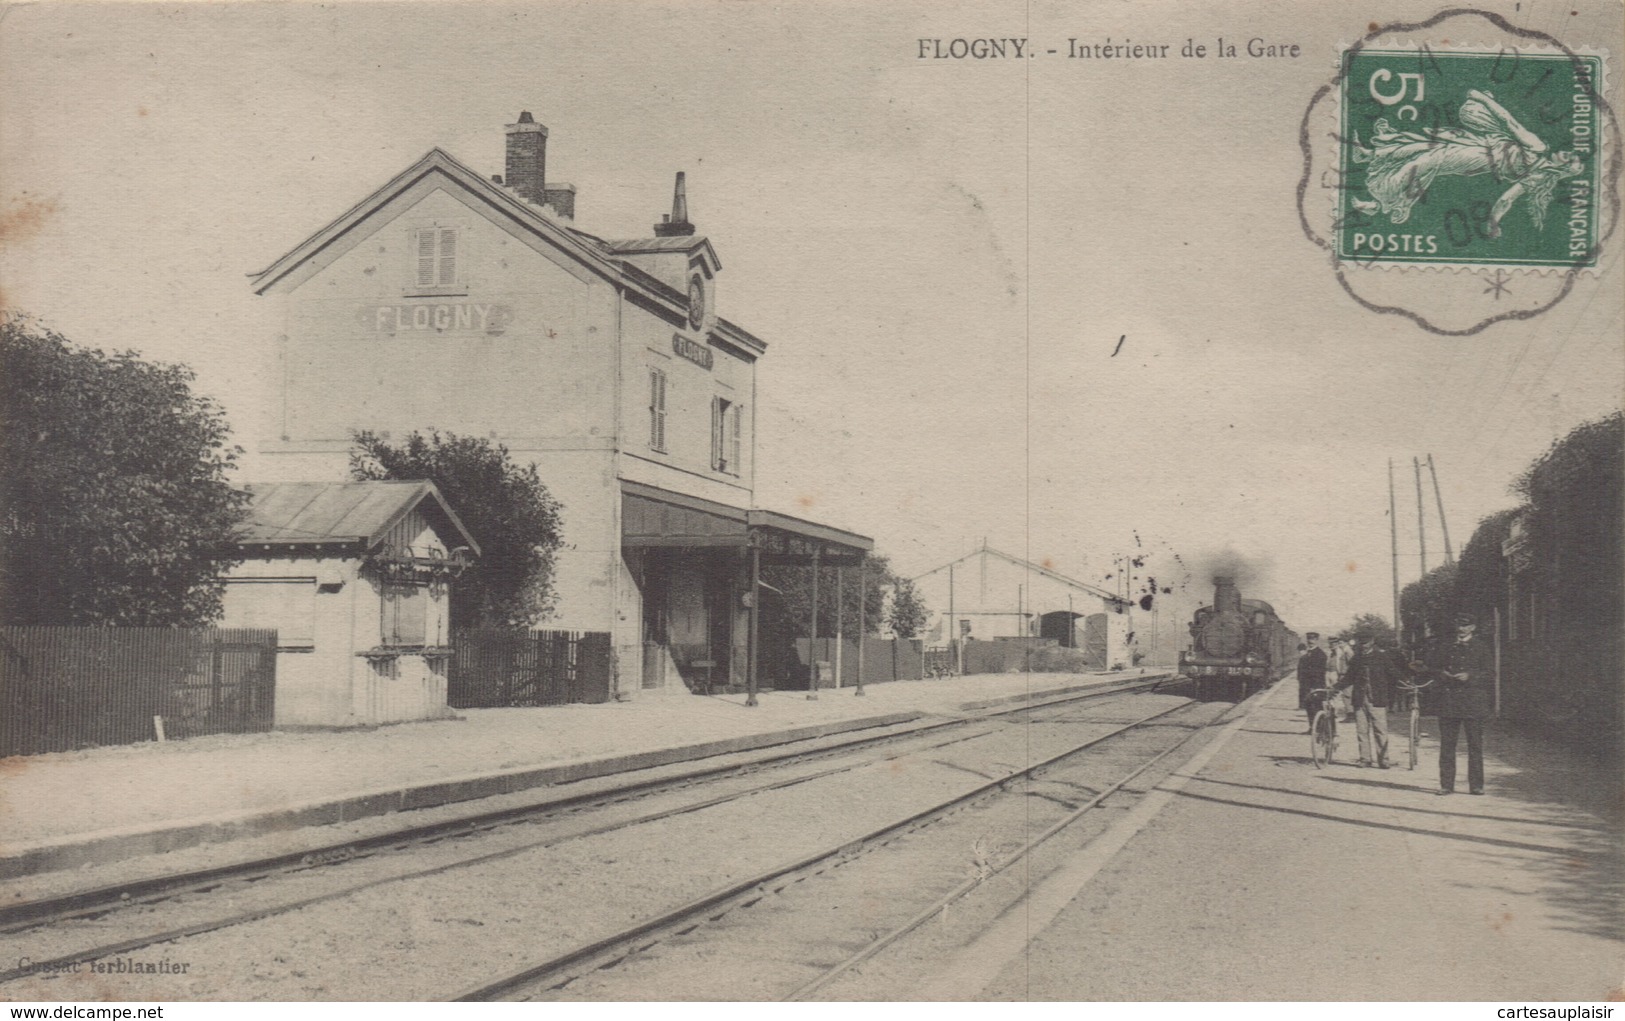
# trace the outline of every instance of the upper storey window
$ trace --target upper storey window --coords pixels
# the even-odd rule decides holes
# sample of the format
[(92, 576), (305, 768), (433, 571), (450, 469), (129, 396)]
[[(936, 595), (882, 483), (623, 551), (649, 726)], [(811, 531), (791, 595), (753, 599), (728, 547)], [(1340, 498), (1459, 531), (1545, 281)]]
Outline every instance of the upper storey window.
[(413, 227), (411, 234), (414, 275), (408, 290), (420, 293), (441, 293), (461, 289), (463, 282), (461, 258), (461, 240), (459, 228), (452, 226)]
[(665, 372), (659, 369), (651, 369), (649, 406), (650, 420), (650, 435), (649, 444), (652, 449), (658, 452), (666, 452), (666, 400), (667, 380)]
[(712, 408), (712, 467), (714, 471), (736, 476), (741, 474), (743, 406), (720, 397), (714, 397)]

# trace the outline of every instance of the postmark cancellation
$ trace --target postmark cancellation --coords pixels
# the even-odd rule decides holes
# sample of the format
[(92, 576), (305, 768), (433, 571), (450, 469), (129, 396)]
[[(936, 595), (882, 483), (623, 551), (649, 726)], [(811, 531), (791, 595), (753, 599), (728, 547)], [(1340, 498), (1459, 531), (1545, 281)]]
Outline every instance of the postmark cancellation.
[(1494, 12), (1454, 9), (1416, 23), (1372, 24), (1367, 34), (1338, 48), (1329, 80), (1310, 97), (1299, 129), (1304, 169), (1298, 188), (1298, 212), (1307, 239), (1325, 252), (1336, 283), (1370, 312), (1408, 319), (1428, 333), (1473, 336), (1501, 322), (1539, 317), (1576, 294), (1592, 291), (1617, 259), (1621, 150), (1609, 53), (1598, 39), (1566, 40), (1513, 24)]

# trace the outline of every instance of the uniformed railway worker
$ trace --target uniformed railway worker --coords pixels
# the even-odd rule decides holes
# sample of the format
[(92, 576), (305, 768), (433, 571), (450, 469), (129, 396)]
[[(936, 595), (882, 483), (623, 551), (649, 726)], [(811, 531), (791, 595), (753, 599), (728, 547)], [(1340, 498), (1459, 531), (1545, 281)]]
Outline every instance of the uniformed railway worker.
[(1440, 736), (1440, 794), (1452, 794), (1455, 785), (1458, 735), (1462, 729), (1466, 731), (1468, 750), (1468, 781), (1470, 793), (1481, 796), (1484, 792), (1483, 739), (1484, 721), (1492, 716), (1493, 653), (1486, 642), (1476, 636), (1476, 620), (1468, 614), (1456, 619), (1456, 641), (1435, 649), (1427, 664), (1439, 684), (1437, 701)]
[(1318, 705), (1310, 700), (1310, 691), (1326, 686), (1327, 655), (1319, 646), (1320, 635), (1315, 632), (1308, 632), (1305, 637), (1308, 649), (1301, 654), (1297, 663), (1297, 676), (1299, 687), (1300, 707), (1306, 711), (1311, 730)]
[(1396, 682), (1409, 671), (1407, 667), (1395, 651), (1379, 648), (1375, 636), (1365, 636), (1350, 660), (1346, 671), (1336, 685), (1337, 690), (1351, 689), (1357, 730), (1359, 757), (1358, 765), (1389, 768), (1387, 707), (1391, 704)]

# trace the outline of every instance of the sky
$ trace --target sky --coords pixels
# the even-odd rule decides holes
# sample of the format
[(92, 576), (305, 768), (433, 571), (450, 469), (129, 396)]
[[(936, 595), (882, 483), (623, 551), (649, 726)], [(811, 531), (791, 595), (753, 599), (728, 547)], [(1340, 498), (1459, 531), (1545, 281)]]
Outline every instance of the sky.
[[(757, 504), (870, 534), (903, 575), (919, 575), (984, 543), (1107, 587), (1114, 557), (1136, 551), (1192, 599), (1205, 595), (1204, 564), (1229, 551), (1254, 565), (1256, 591), (1297, 627), (1327, 627), (1391, 607), (1388, 460), (1396, 465), (1401, 582), (1419, 573), (1413, 457), (1433, 455), (1451, 539), (1458, 551), (1481, 516), (1515, 504), (1507, 484), (1564, 431), (1621, 407), (1625, 378), (1619, 241), (1550, 313), (1464, 337), (1441, 337), (1352, 302), (1298, 223), (1299, 120), (1345, 44), (1376, 22), (1430, 15), (1427, 5), (1385, 2), (1351, 20), (1337, 5), (1094, 3), (682, 3), (13, 4), (0, 20), (0, 282), (6, 305), (38, 316), (79, 343), (188, 364), (228, 412), (252, 480), (275, 329), (247, 279), (436, 145), (485, 173), (502, 172), (503, 127), (525, 109), (549, 127), (549, 177), (577, 185), (577, 225), (602, 237), (642, 236), (669, 206), (672, 172), (686, 170), (690, 215), (720, 254), (719, 311), (770, 344), (758, 372)], [(1069, 39), (1180, 43), (1223, 37), (1299, 44), (1300, 58), (1142, 61), (920, 59), (919, 39), (1024, 37), (1065, 54)], [(1520, 24), (1579, 43), (1617, 38), (1617, 7), (1517, 1), (1493, 7)], [(1371, 286), (1456, 287), (1458, 306), (1494, 311), (1502, 300), (1467, 273), (1389, 270)], [(1432, 490), (1425, 495), (1430, 566), (1442, 546)], [(1509, 302), (1551, 284), (1516, 277)]]

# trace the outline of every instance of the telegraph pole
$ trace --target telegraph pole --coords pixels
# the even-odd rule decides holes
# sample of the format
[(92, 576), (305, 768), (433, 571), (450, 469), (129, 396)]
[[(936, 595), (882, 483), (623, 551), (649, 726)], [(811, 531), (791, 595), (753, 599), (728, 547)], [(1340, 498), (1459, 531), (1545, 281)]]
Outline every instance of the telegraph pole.
[(1420, 548), (1420, 568), (1421, 576), (1425, 578), (1428, 572), (1423, 503), (1423, 493), (1420, 472), (1420, 461), (1413, 457), (1413, 467), (1415, 471), (1419, 544)]
[(1388, 464), (1390, 499), (1390, 511), (1392, 562), (1393, 618), (1397, 638), (1400, 633), (1399, 624), (1400, 595), (1398, 574), (1397, 517), (1392, 458)]
[(1450, 564), (1455, 562), (1449, 536), (1436, 471), (1431, 453), (1427, 457), (1427, 461), (1434, 488), (1445, 552), (1445, 563)]

